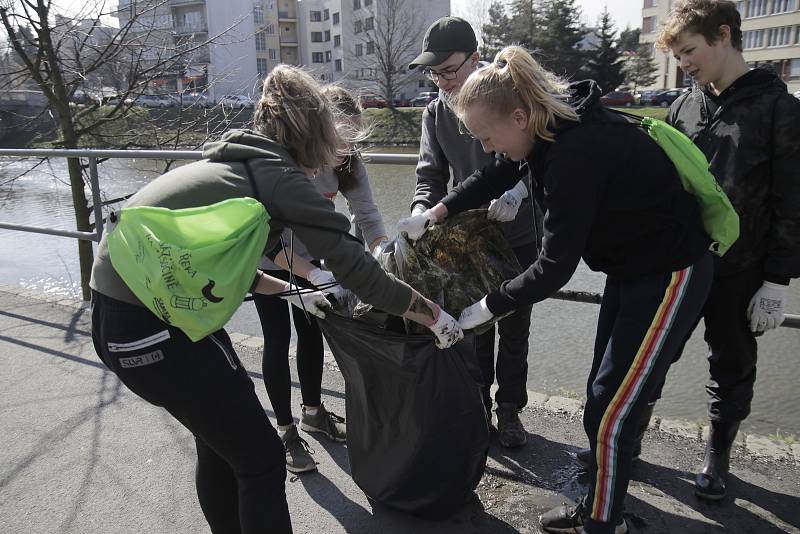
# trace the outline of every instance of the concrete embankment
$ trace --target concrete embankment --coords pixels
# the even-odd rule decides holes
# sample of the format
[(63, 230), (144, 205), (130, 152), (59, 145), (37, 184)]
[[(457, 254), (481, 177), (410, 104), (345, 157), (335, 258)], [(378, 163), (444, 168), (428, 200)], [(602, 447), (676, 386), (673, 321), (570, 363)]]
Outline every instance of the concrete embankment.
[[(121, 532), (208, 532), (195, 496), (193, 486), (194, 448), (192, 436), (167, 414), (134, 396), (98, 361), (91, 344), (89, 311), (77, 301), (46, 299), (40, 295), (0, 285), (0, 533)], [(372, 505), (350, 478), (346, 447), (304, 435), (315, 451), (319, 472), (287, 479), (287, 492), (295, 533), (454, 533), (540, 532), (536, 518), (541, 513), (567, 499), (575, 499), (584, 488), (573, 462), (573, 453), (587, 442), (581, 425), (581, 401), (530, 392), (530, 404), (521, 414), (530, 442), (522, 450), (508, 451), (493, 442), (485, 475), (477, 490), (477, 499), (448, 521), (428, 522)], [(706, 504), (694, 498), (692, 480), (703, 453), (702, 430), (698, 425), (657, 419), (644, 440), (643, 459), (635, 468), (627, 502), (627, 516), (633, 532), (672, 533), (734, 532), (739, 533), (800, 532), (800, 448), (750, 434), (740, 437), (732, 462), (731, 497), (717, 504)], [(271, 416), (260, 374), (261, 338), (233, 335), (241, 358), (256, 383), (256, 390)], [(334, 360), (327, 355), (323, 387), (324, 400), (336, 413), (344, 413), (344, 386)], [(300, 401), (296, 375), (292, 378), (295, 407)]]

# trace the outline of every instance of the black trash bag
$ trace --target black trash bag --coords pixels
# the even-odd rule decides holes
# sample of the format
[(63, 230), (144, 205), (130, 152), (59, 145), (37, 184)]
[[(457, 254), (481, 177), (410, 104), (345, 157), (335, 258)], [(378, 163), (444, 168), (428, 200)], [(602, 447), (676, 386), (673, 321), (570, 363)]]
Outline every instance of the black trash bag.
[[(422, 294), (439, 305), (451, 316), (458, 318), (463, 310), (481, 299), (487, 294), (498, 289), (503, 281), (516, 277), (523, 270), (497, 222), (487, 220), (487, 209), (478, 209), (464, 212), (431, 227), (420, 239), (413, 243), (403, 236), (398, 236), (387, 244), (383, 252), (376, 258), (384, 269), (407, 283)], [(377, 313), (371, 305), (360, 302), (354, 297), (349, 303), (353, 318), (361, 318), (373, 323), (390, 320), (385, 314)], [(428, 329), (416, 323), (405, 321), (406, 333), (425, 333)], [(474, 333), (479, 334), (491, 327), (490, 323)]]
[(382, 327), (338, 315), (331, 310), (319, 324), (345, 380), (348, 453), (352, 478), (370, 499), (398, 510), (431, 519), (444, 519), (460, 509), (470, 500), (484, 472), (489, 444), (489, 431), (479, 387), (480, 373), (475, 356), (474, 337), (470, 334), (453, 347), (443, 350), (436, 348), (432, 335), (410, 335), (393, 333)]

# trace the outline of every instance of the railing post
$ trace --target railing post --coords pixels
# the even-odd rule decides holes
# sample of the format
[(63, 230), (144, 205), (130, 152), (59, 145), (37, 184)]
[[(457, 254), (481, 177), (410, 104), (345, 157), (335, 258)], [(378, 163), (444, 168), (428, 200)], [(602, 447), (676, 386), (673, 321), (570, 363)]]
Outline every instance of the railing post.
[(90, 183), (93, 202), (93, 207), (95, 222), (95, 227), (96, 241), (99, 243), (102, 237), (104, 229), (102, 209), (102, 203), (100, 195), (99, 183), (97, 165), (97, 158), (91, 155), (88, 159), (89, 163), (90, 179)]

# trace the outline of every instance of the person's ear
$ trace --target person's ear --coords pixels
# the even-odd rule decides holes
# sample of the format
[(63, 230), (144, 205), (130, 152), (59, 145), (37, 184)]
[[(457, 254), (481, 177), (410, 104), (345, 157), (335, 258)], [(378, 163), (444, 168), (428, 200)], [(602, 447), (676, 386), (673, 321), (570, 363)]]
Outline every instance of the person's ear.
[(721, 25), (719, 28), (718, 35), (716, 41), (724, 47), (731, 45), (731, 29), (729, 25)]
[(480, 60), (480, 57), (477, 51), (475, 51), (471, 56), (470, 61), (470, 65), (475, 67)]
[(520, 108), (515, 108), (512, 112), (512, 118), (516, 126), (521, 130), (526, 130), (528, 125), (528, 116), (527, 112)]

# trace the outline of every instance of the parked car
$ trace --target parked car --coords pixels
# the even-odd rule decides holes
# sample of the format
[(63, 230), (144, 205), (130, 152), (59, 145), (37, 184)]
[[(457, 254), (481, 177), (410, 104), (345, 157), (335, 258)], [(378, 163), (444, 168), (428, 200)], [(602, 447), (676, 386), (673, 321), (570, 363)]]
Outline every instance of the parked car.
[(252, 108), (255, 106), (255, 102), (249, 96), (243, 95), (230, 94), (222, 96), (218, 101), (221, 106), (236, 109)]
[(659, 106), (663, 108), (669, 107), (679, 96), (689, 90), (687, 89), (674, 88), (676, 89), (669, 89), (661, 91), (651, 97), (648, 104), (654, 106)]
[(198, 93), (182, 92), (184, 93), (179, 93), (169, 96), (177, 103), (175, 104), (185, 108), (193, 106), (198, 107), (209, 107), (210, 102), (207, 96), (202, 93)]
[(166, 108), (175, 106), (175, 102), (170, 98), (166, 96), (156, 95), (140, 95), (133, 100), (134, 105), (151, 108)]
[(413, 107), (425, 107), (429, 103), (439, 97), (437, 92), (422, 92), (415, 98), (411, 99), (410, 104)]
[(637, 104), (642, 105), (650, 105), (651, 100), (653, 96), (660, 92), (660, 90), (646, 90), (634, 94)]
[(385, 99), (377, 95), (371, 94), (363, 94), (358, 97), (362, 107), (363, 108), (382, 108), (386, 107), (386, 103)]
[(633, 95), (630, 91), (612, 91), (601, 97), (601, 101), (604, 105), (611, 106), (619, 106), (630, 107), (635, 104), (635, 99)]

